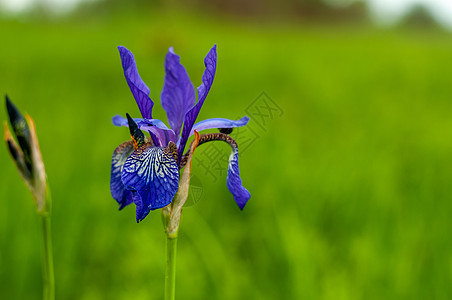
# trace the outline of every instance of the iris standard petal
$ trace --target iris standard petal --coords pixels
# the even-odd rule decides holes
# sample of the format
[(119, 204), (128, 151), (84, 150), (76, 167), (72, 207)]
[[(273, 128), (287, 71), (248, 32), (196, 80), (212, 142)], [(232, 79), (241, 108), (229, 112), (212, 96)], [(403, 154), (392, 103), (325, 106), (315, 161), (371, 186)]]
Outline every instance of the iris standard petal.
[(212, 85), (214, 79), (216, 68), (217, 55), (216, 50), (216, 44), (207, 55), (204, 60), (205, 66), (206, 68), (203, 74), (202, 79), (203, 83), (197, 88), (198, 94), (198, 102), (186, 113), (184, 121), (184, 125), (180, 143), (179, 146), (179, 156), (180, 158), (184, 149), (187, 141), (194, 123), (195, 123), (197, 117), (206, 97)]
[(200, 131), (203, 130), (217, 128), (228, 128), (241, 127), (247, 125), (248, 121), (249, 121), (249, 117), (245, 116), (244, 117), (238, 120), (228, 120), (230, 119), (217, 118), (207, 119), (197, 123), (194, 125), (190, 133), (190, 136), (194, 134), (194, 130)]
[(238, 148), (233, 146), (233, 149), (229, 159), (227, 178), (227, 186), (229, 190), (233, 195), (234, 199), (240, 208), (242, 210), (251, 196), (248, 190), (242, 186), (242, 183), (239, 172), (238, 157)]
[(165, 72), (164, 84), (161, 96), (161, 103), (167, 114), (169, 124), (174, 131), (176, 136), (179, 136), (186, 112), (195, 105), (195, 92), (194, 87), (184, 67), (180, 63), (180, 57), (174, 53), (173, 48), (170, 48), (166, 56), (165, 63)]
[(141, 113), (144, 118), (152, 119), (152, 114), (153, 102), (149, 96), (150, 90), (147, 86), (142, 80), (138, 72), (134, 58), (133, 54), (126, 48), (122, 46), (119, 46), (118, 49), (119, 50), (123, 68), (125, 77), (127, 82), (134, 97), (137, 103)]
[(117, 147), (114, 151), (112, 156), (111, 171), (111, 175), (110, 188), (112, 196), (120, 205), (120, 210), (132, 202), (131, 191), (126, 190), (124, 185), (121, 179), (121, 174), (124, 163), (133, 151), (134, 150), (132, 141), (126, 141)]
[(179, 182), (179, 169), (169, 148), (156, 147), (152, 147), (149, 142), (133, 152), (126, 161), (122, 170), (122, 181), (127, 189), (135, 191), (139, 197), (135, 197), (134, 201), (137, 206), (137, 223), (145, 218), (150, 211), (167, 206), (172, 200), (177, 191)]

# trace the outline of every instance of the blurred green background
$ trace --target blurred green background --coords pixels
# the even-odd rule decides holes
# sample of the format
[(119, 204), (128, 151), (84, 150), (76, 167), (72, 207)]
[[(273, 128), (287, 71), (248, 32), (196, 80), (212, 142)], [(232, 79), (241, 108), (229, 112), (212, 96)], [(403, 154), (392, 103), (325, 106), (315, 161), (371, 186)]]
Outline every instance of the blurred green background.
[[(40, 9), (13, 17), (0, 14), (0, 92), (8, 95), (17, 106), (34, 117), (53, 197), (53, 233), (57, 299), (162, 299), (165, 262), (164, 234), (159, 211), (152, 212), (142, 223), (136, 224), (134, 204), (120, 212), (109, 191), (111, 152), (129, 137), (127, 128), (113, 127), (110, 118), (116, 114), (140, 114), (123, 76), (117, 45), (124, 45), (135, 54), (140, 75), (150, 88), (156, 117), (167, 120), (159, 101), (164, 75), (163, 62), (168, 47), (174, 46), (196, 87), (204, 69), (203, 58), (216, 42), (219, 55), (215, 82), (198, 119), (215, 117), (236, 118), (248, 114), (251, 118), (246, 134), (232, 133), (239, 145), (247, 145), (240, 158), (241, 179), (253, 196), (241, 212), (226, 187), (225, 173), (196, 164), (192, 168), (202, 192), (198, 202), (184, 210), (178, 247), (176, 294), (179, 299), (450, 299), (452, 295), (451, 187), (452, 121), (452, 34), (418, 13), (390, 28), (378, 28), (365, 16), (363, 3), (338, 10), (312, 0), (296, 12), (270, 6), (260, 10), (195, 1), (182, 7), (175, 4), (112, 1), (80, 6), (76, 11), (56, 16)], [(0, 299), (41, 299), (41, 229), (33, 201), (4, 147), (0, 147)], [(253, 114), (262, 100), (278, 108), (263, 118)], [(218, 144), (223, 156), (230, 154), (228, 145)], [(201, 159), (205, 145), (196, 151)], [(2, 118), (6, 120), (5, 108), (1, 108)], [(227, 162), (219, 161), (226, 171)]]

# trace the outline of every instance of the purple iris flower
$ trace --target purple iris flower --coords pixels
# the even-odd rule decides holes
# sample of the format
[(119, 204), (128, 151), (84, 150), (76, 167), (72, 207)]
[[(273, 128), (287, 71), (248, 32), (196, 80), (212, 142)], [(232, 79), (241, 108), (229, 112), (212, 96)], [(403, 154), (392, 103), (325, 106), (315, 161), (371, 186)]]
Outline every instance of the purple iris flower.
[[(239, 207), (243, 209), (251, 194), (243, 186), (239, 175), (237, 143), (228, 135), (234, 127), (245, 126), (250, 119), (246, 116), (238, 120), (231, 120), (220, 118), (208, 119), (195, 123), (201, 108), (210, 90), (215, 76), (217, 56), (216, 45), (209, 52), (204, 60), (206, 68), (202, 77), (202, 83), (197, 89), (198, 97), (197, 101), (194, 87), (185, 69), (180, 62), (179, 56), (170, 47), (165, 60), (165, 76), (163, 89), (161, 95), (161, 103), (166, 112), (170, 129), (162, 121), (152, 118), (152, 110), (154, 103), (149, 96), (150, 90), (139, 76), (133, 54), (123, 46), (118, 47), (126, 80), (137, 103), (143, 118), (127, 118), (117, 115), (112, 118), (113, 124), (117, 126), (128, 126), (132, 137), (132, 141), (127, 141), (118, 146), (113, 153), (112, 162), (110, 187), (112, 196), (119, 204), (121, 209), (133, 202), (137, 205), (136, 215), (137, 222), (142, 220), (153, 210), (164, 207), (170, 204), (179, 187), (179, 170), (183, 168), (187, 162), (188, 152), (184, 155), (184, 150), (190, 136), (196, 131), (216, 128), (220, 129), (220, 133), (202, 134), (198, 145), (211, 141), (220, 140), (228, 143), (233, 148), (229, 161), (227, 179), (227, 186)], [(146, 138), (142, 131), (148, 132), (151, 138)]]

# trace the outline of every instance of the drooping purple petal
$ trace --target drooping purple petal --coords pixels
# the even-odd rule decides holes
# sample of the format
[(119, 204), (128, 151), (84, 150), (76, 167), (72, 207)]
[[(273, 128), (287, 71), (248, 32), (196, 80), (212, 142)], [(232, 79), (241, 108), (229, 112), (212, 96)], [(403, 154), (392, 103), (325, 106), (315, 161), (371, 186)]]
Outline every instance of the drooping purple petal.
[(127, 82), (134, 97), (137, 103), (141, 113), (144, 118), (152, 119), (152, 114), (153, 102), (149, 96), (150, 90), (147, 86), (142, 80), (138, 72), (134, 58), (133, 54), (126, 48), (122, 46), (119, 46), (118, 49), (119, 50), (125, 77)]
[(220, 118), (217, 118), (207, 119), (199, 122), (194, 125), (190, 133), (190, 136), (194, 134), (194, 130), (200, 131), (203, 130), (217, 128), (228, 128), (241, 127), (247, 125), (248, 121), (249, 121), (249, 117), (245, 116), (244, 117), (238, 120), (232, 120)]
[(178, 138), (186, 112), (195, 105), (195, 92), (194, 87), (184, 67), (180, 63), (180, 57), (174, 53), (173, 48), (170, 48), (166, 56), (165, 63), (165, 75), (164, 84), (161, 96), (161, 103), (167, 114), (169, 124)]
[(227, 177), (227, 186), (229, 190), (233, 195), (234, 199), (238, 205), (242, 210), (251, 196), (248, 190), (242, 186), (242, 183), (239, 172), (238, 157), (238, 147), (232, 145), (232, 152), (230, 156), (229, 161)]
[(111, 177), (110, 186), (112, 197), (118, 202), (120, 206), (119, 208), (120, 210), (132, 202), (132, 195), (131, 191), (126, 190), (124, 185), (121, 179), (121, 174), (123, 166), (125, 162), (129, 156), (133, 151), (133, 145), (132, 141), (126, 141), (118, 146), (114, 151), (112, 156), (111, 171)]
[(172, 200), (177, 191), (179, 182), (179, 170), (172, 154), (168, 148), (157, 147), (153, 147), (149, 144), (145, 144), (133, 152), (125, 162), (122, 171), (122, 181), (127, 189), (135, 191), (138, 196), (133, 199), (137, 206), (136, 217), (138, 222), (144, 219), (150, 211), (167, 206)]
[(184, 121), (184, 125), (179, 145), (179, 157), (181, 157), (192, 128), (195, 122), (200, 110), (211, 87), (214, 79), (216, 68), (217, 55), (216, 50), (216, 44), (207, 55), (204, 60), (205, 66), (206, 68), (203, 74), (202, 79), (203, 83), (197, 88), (198, 94), (198, 102), (186, 113)]
[[(150, 133), (153, 140), (156, 146), (164, 146), (168, 145), (169, 141), (177, 142), (176, 136), (173, 130), (169, 129), (161, 120), (156, 119), (152, 119), (134, 118), (135, 123), (137, 123), (138, 127), (142, 130), (148, 131)], [(116, 126), (123, 126), (128, 127), (128, 123), (127, 119), (119, 115), (115, 115), (112, 119), (113, 124)]]

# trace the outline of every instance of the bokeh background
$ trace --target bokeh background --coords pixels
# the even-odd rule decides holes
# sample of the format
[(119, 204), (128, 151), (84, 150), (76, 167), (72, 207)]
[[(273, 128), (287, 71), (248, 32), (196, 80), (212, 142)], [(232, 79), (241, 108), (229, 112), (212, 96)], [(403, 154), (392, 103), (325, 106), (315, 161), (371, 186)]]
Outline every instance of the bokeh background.
[[(419, 6), (407, 1), (231, 1), (227, 2), (196, 0), (186, 2), (166, 1), (10, 1), (2, 0), (0, 18), (0, 91), (35, 120), (53, 196), (53, 233), (57, 299), (163, 299), (165, 236), (158, 210), (137, 225), (133, 205), (120, 212), (109, 191), (111, 153), (116, 146), (130, 137), (126, 128), (112, 127), (111, 116), (128, 112), (137, 117), (139, 112), (123, 76), (117, 45), (127, 46), (135, 55), (140, 75), (150, 88), (156, 116), (167, 121), (159, 100), (164, 76), (163, 62), (168, 47), (174, 46), (196, 87), (201, 83), (204, 56), (216, 42), (218, 51), (218, 65), (214, 84), (198, 119), (251, 117), (248, 128), (232, 132), (241, 149), (240, 168), (243, 181), (253, 196), (243, 211), (239, 210), (225, 185), (229, 147), (223, 143), (203, 146), (195, 152), (193, 203), (184, 210), (178, 247), (176, 292), (178, 299), (450, 299), (452, 295), (452, 207), (451, 200), (452, 164), (452, 54), (451, 13), (446, 1), (419, 1)], [(4, 147), (0, 147), (0, 299), (41, 299), (41, 229), (33, 201)], [(6, 119), (5, 108), (1, 109), (2, 119)]]

